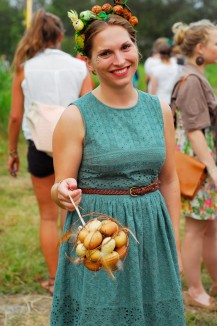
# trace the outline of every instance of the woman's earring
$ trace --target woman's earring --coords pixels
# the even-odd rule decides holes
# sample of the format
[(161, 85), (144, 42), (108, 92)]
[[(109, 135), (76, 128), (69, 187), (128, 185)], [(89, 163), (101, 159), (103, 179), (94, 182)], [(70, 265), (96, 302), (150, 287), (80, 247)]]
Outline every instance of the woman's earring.
[(198, 56), (196, 59), (196, 63), (199, 67), (200, 66), (204, 64), (204, 58), (202, 56)]

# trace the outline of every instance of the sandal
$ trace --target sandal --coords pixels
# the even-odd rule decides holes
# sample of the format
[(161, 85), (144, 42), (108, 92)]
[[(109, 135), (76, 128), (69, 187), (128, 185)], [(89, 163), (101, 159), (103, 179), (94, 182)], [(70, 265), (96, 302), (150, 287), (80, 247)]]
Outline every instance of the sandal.
[(48, 280), (45, 280), (40, 283), (42, 287), (46, 290), (52, 295), (53, 295), (54, 291), (54, 289), (55, 277), (49, 277)]
[(187, 293), (186, 294), (186, 302), (189, 306), (205, 309), (211, 311), (217, 310), (217, 306), (216, 303), (215, 298), (211, 297), (210, 296), (209, 303), (208, 305), (200, 303), (200, 302), (194, 299)]

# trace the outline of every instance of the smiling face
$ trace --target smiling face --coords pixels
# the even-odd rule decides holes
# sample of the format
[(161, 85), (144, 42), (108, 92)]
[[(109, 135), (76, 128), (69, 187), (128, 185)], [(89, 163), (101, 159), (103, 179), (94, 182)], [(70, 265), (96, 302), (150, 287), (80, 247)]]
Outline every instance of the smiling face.
[(107, 27), (95, 35), (92, 44), (92, 54), (90, 59), (88, 59), (88, 64), (91, 70), (96, 72), (100, 81), (101, 85), (105, 84), (108, 86), (118, 87), (122, 87), (132, 83), (132, 78), (137, 68), (138, 64), (138, 51), (137, 46), (133, 43), (127, 30), (121, 26), (115, 25), (107, 25)]

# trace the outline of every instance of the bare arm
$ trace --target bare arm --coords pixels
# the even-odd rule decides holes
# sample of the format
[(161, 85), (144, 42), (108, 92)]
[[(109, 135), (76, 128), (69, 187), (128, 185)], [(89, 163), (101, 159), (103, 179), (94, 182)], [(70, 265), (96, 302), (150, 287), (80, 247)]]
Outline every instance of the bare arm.
[(162, 169), (159, 177), (161, 182), (160, 189), (162, 194), (164, 198), (168, 209), (172, 224), (175, 238), (179, 261), (180, 271), (182, 271), (182, 267), (180, 249), (180, 196), (180, 191), (178, 177), (176, 172), (175, 161), (175, 141), (174, 126), (172, 114), (170, 107), (163, 102), (161, 102), (164, 120), (164, 133), (166, 149), (166, 158), (165, 163)]
[(82, 96), (91, 91), (92, 91), (92, 90), (94, 86), (92, 78), (90, 72), (89, 74), (89, 70), (87, 74), (87, 75), (83, 82), (80, 94), (80, 96)]
[(13, 170), (15, 173), (19, 171), (19, 159), (18, 154), (16, 154), (21, 126), (24, 112), (24, 98), (21, 86), (21, 84), (24, 78), (24, 71), (22, 67), (19, 71), (14, 74), (14, 76), (12, 86), (12, 101), (10, 114), (9, 119), (8, 132), (9, 136), (9, 140), (8, 147), (9, 153), (13, 153), (16, 155), (10, 155), (8, 159), (8, 170), (11, 174)]
[(150, 90), (150, 94), (155, 95), (157, 91), (157, 80), (155, 76), (153, 74), (150, 79), (150, 84), (151, 86)]
[(55, 183), (52, 188), (51, 193), (53, 199), (59, 206), (68, 210), (75, 210), (69, 198), (68, 193), (70, 189), (70, 193), (77, 206), (81, 199), (81, 190), (77, 188), (77, 177), (80, 164), (81, 163), (84, 133), (84, 127), (82, 118), (80, 112), (76, 106), (72, 105), (65, 110), (58, 123), (55, 129), (53, 137), (53, 154), (55, 174)]

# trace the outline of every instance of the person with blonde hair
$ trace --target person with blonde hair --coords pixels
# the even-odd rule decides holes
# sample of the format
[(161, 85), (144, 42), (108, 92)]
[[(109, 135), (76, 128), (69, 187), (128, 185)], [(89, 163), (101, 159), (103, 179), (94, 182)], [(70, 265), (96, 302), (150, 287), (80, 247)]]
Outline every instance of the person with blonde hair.
[[(99, 86), (81, 98), (75, 101), (65, 110), (56, 127), (53, 138), (54, 152), (55, 182), (52, 188), (52, 198), (60, 207), (65, 207), (68, 211), (64, 229), (70, 239), (61, 244), (51, 315), (51, 325), (125, 325), (140, 326), (185, 325), (180, 280), (180, 274), (182, 267), (179, 251), (179, 229), (180, 207), (179, 185), (174, 162), (175, 139), (172, 113), (168, 105), (159, 101), (158, 97), (142, 92), (133, 86), (132, 79), (138, 66), (139, 56), (134, 25), (139, 20), (129, 12), (125, 1), (113, 7), (107, 3), (101, 7), (97, 5), (79, 15), (71, 10), (75, 27), (84, 25), (75, 34), (78, 41), (85, 40), (76, 44), (86, 57), (89, 70), (95, 73), (99, 80)], [(77, 211), (79, 205), (85, 222), (90, 221), (90, 212), (98, 212), (114, 218), (120, 224), (128, 227), (140, 244), (129, 234), (128, 252), (121, 263), (112, 266), (113, 271), (109, 273), (105, 263), (103, 269), (104, 254), (94, 258), (86, 243), (78, 242), (84, 250), (80, 260), (76, 254), (74, 248), (76, 241), (70, 234), (70, 229), (75, 236), (79, 225)], [(116, 251), (109, 253), (121, 259), (122, 255)], [(93, 266), (93, 270), (88, 270), (85, 266)], [(97, 264), (98, 271), (93, 271)], [(115, 277), (109, 277), (113, 272)], [(92, 232), (87, 235), (92, 237)]]
[[(30, 27), (25, 33), (19, 43), (14, 56), (13, 65), (15, 70), (12, 88), (12, 99), (11, 110), (9, 120), (9, 146), (8, 169), (11, 175), (16, 176), (19, 171), (20, 161), (18, 151), (18, 140), (21, 127), (28, 144), (28, 152), (27, 156), (28, 164), (28, 168), (39, 207), (40, 219), (40, 240), (42, 250), (48, 270), (49, 278), (41, 283), (44, 288), (53, 294), (54, 281), (56, 273), (58, 257), (58, 249), (57, 247), (59, 238), (58, 229), (58, 209), (51, 199), (50, 192), (51, 187), (54, 181), (54, 176), (53, 159), (44, 152), (37, 150), (32, 138), (26, 115), (29, 107), (34, 100), (46, 104), (54, 104), (66, 107), (72, 101), (83, 95), (92, 89), (92, 83), (86, 67), (85, 63), (60, 50), (60, 47), (64, 33), (64, 27), (59, 17), (40, 9), (33, 16)], [(62, 210), (62, 225), (65, 213)]]
[[(205, 181), (193, 200), (182, 198), (182, 213), (185, 218), (185, 223), (184, 238), (182, 244), (182, 255), (184, 271), (188, 285), (188, 291), (186, 297), (187, 303), (192, 306), (199, 307), (209, 310), (216, 310), (217, 306), (213, 297), (217, 295), (217, 195), (217, 168), (216, 163), (217, 117), (217, 99), (205, 75), (205, 71), (206, 65), (217, 63), (217, 26), (208, 20), (201, 20), (188, 25), (181, 23), (177, 23), (173, 26), (174, 38), (174, 44), (179, 47), (186, 60), (180, 79), (180, 83), (174, 90), (172, 97), (176, 99), (176, 137), (177, 149), (187, 154), (194, 156), (206, 165), (207, 171), (207, 176)], [(201, 259), (202, 259), (212, 280), (212, 284), (209, 292), (204, 288), (201, 278)]]

